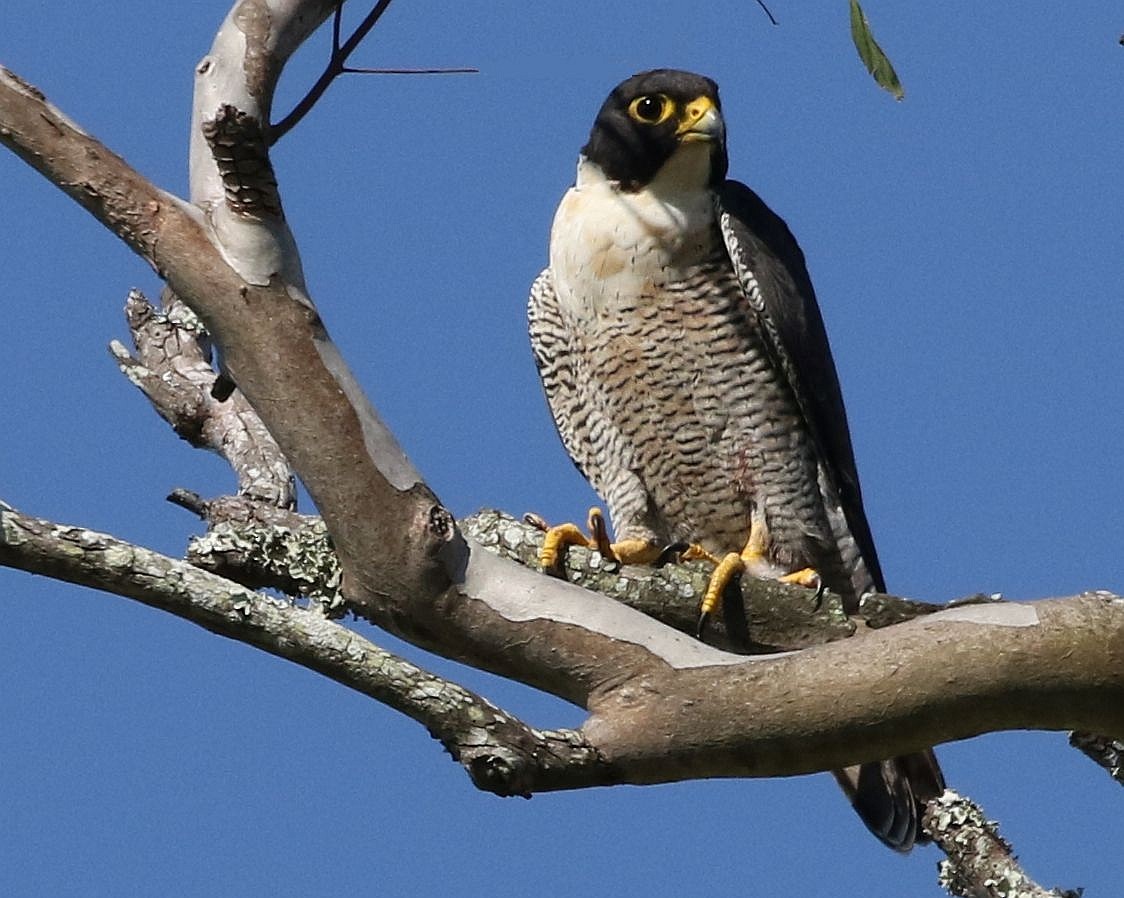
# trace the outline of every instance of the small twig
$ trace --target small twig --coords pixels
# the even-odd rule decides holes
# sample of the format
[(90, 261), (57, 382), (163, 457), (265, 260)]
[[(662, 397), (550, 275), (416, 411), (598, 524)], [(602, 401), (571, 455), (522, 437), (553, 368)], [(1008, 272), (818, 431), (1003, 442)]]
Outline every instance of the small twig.
[(182, 488), (176, 488), (166, 497), (166, 501), (190, 511), (201, 519), (206, 520), (208, 512), (208, 503), (198, 493)]
[(339, 24), (342, 14), (342, 2), (335, 15), (333, 32), (334, 38), (333, 56), (339, 56), (341, 66), (362, 41), (389, 7), (391, 0), (380, 0), (371, 11), (343, 44), (339, 44)]
[(471, 67), (427, 68), (355, 68), (346, 66), (342, 69), (342, 73), (357, 74), (413, 75), (442, 74), (478, 74), (480, 69)]
[(389, 7), (391, 0), (379, 0), (368, 14), (347, 39), (341, 42), (342, 18), (342, 3), (336, 7), (332, 24), (332, 50), (327, 66), (310, 90), (282, 120), (271, 126), (267, 142), (271, 146), (298, 124), (320, 99), (335, 78), (344, 73), (377, 74), (464, 74), (479, 73), (477, 68), (419, 68), (379, 69), (351, 68), (346, 65), (347, 60)]
[(297, 104), (290, 113), (279, 122), (271, 126), (267, 142), (271, 146), (298, 124), (311, 110), (333, 81), (341, 73), (350, 54), (382, 16), (390, 4), (392, 0), (380, 0), (346, 41), (341, 44), (342, 3), (337, 6), (333, 19), (333, 43), (331, 55), (324, 71), (309, 91)]
[(762, 0), (756, 0), (757, 4), (765, 13), (769, 19), (772, 25), (777, 26), (780, 24), (773, 15), (770, 10)]

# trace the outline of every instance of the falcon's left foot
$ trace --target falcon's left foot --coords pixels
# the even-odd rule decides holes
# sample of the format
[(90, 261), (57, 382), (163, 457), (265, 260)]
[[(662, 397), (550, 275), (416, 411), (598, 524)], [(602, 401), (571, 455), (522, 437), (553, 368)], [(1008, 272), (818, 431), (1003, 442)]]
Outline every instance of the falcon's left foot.
[(539, 557), (539, 564), (543, 570), (560, 573), (562, 559), (568, 546), (575, 545), (596, 550), (605, 559), (616, 564), (656, 564), (665, 556), (667, 550), (646, 540), (636, 539), (610, 542), (603, 514), (599, 508), (590, 508), (587, 525), (589, 533), (588, 537), (574, 522), (549, 527), (539, 519), (530, 519), (532, 523), (544, 530), (545, 534)]
[[(754, 520), (747, 543), (740, 553), (730, 553), (720, 559), (698, 547), (693, 547), (684, 554), (684, 558), (705, 558), (716, 565), (700, 607), (696, 631), (697, 639), (703, 637), (709, 618), (720, 609), (726, 587), (748, 570), (752, 571), (766, 569), (771, 565), (766, 555), (767, 545), (767, 533), (763, 523)], [(816, 590), (818, 595), (824, 588), (819, 572), (809, 567), (774, 578), (780, 582), (793, 584)], [(696, 554), (691, 554), (692, 550), (697, 550)]]

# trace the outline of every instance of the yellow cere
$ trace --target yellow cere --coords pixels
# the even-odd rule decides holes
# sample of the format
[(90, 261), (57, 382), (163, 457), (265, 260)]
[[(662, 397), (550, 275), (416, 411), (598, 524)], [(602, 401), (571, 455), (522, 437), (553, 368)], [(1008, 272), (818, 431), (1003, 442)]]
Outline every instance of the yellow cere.
[(683, 111), (677, 133), (682, 134), (691, 130), (696, 123), (706, 115), (710, 110), (715, 109), (715, 105), (712, 99), (706, 96), (700, 96), (686, 105)]

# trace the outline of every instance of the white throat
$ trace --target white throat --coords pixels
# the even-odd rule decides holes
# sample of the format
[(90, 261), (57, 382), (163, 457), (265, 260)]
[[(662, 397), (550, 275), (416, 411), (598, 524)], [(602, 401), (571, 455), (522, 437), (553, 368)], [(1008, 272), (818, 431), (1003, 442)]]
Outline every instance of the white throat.
[(685, 144), (661, 169), (652, 183), (634, 193), (622, 190), (618, 182), (608, 179), (598, 165), (581, 156), (575, 185), (562, 199), (552, 227), (550, 257), (554, 286), (562, 307), (581, 319), (590, 320), (652, 293), (660, 284), (701, 261), (711, 250), (715, 212), (713, 193), (706, 187), (709, 176), (709, 144)]

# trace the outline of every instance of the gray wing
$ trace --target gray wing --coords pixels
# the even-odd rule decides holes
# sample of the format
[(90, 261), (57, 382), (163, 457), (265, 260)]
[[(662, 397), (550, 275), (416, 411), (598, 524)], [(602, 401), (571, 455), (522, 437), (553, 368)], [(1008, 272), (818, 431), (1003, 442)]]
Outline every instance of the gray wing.
[(737, 181), (725, 181), (717, 190), (718, 214), (724, 240), (748, 300), (758, 320), (773, 362), (786, 376), (816, 444), (821, 462), (836, 488), (849, 529), (877, 591), (884, 591), (885, 585), (865, 512), (839, 383), (822, 318), (801, 249), (785, 223), (750, 189)]
[(597, 467), (590, 441), (577, 438), (578, 433), (591, 411), (590, 404), (584, 401), (579, 388), (579, 359), (573, 347), (573, 339), (559, 309), (549, 268), (543, 270), (532, 285), (528, 303), (528, 327), (533, 354), (550, 410), (560, 437), (570, 457), (581, 474), (600, 492)]
[[(785, 373), (815, 440), (823, 464), (837, 489), (848, 527), (877, 590), (884, 591), (884, 583), (863, 505), (842, 397), (823, 322), (801, 250), (786, 224), (749, 187), (729, 180), (718, 189), (718, 208), (723, 236), (742, 286), (764, 333), (775, 364)], [(871, 762), (834, 773), (868, 828), (889, 847), (905, 852), (916, 842), (929, 841), (919, 822), (926, 803), (942, 793), (945, 785), (939, 764), (931, 749), (880, 762)]]

